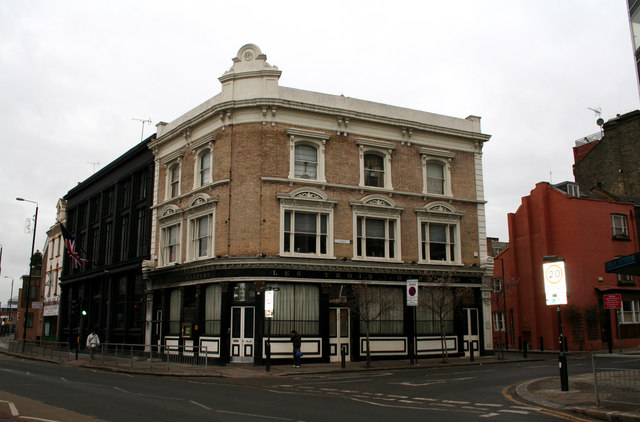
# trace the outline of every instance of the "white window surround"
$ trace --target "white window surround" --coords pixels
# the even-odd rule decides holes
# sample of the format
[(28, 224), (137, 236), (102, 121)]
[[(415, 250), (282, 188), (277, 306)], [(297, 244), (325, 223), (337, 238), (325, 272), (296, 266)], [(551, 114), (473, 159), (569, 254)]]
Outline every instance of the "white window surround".
[[(451, 179), (450, 173), (451, 169), (451, 163), (455, 155), (453, 152), (428, 148), (420, 148), (419, 152), (421, 156), (423, 180), (423, 194), (447, 196), (448, 197), (452, 196)], [(444, 179), (443, 189), (444, 193), (441, 194), (437, 193), (429, 192), (428, 186), (427, 164), (433, 162), (443, 165)]]
[[(404, 209), (404, 207), (399, 206), (391, 199), (382, 195), (373, 194), (365, 197), (360, 200), (355, 200), (349, 201), (353, 211), (353, 260), (379, 261), (394, 262), (402, 262), (401, 245), (401, 233), (400, 216)], [(367, 256), (366, 249), (366, 244), (360, 244), (361, 254), (358, 253), (358, 242), (366, 242), (366, 235), (359, 240), (358, 231), (358, 219), (362, 217), (373, 219), (385, 220), (385, 238), (386, 246), (390, 246), (390, 240), (393, 240), (392, 244), (393, 250), (386, 250), (385, 256)], [(393, 239), (389, 239), (389, 222), (392, 221), (394, 234)]]
[[(363, 139), (356, 139), (356, 143), (359, 147), (359, 167), (360, 171), (359, 186), (371, 189), (393, 189), (392, 185), (391, 170), (391, 159), (392, 153), (396, 146), (394, 143), (386, 141)], [(366, 179), (365, 174), (365, 164), (364, 159), (365, 155), (371, 153), (379, 155), (383, 158), (384, 168), (384, 179), (382, 187), (369, 186), (365, 184)]]
[[(333, 231), (334, 219), (334, 207), (338, 200), (329, 198), (326, 194), (320, 190), (308, 187), (303, 187), (294, 190), (288, 193), (278, 193), (277, 197), (280, 201), (280, 256), (294, 256), (324, 258), (334, 258), (334, 235)], [(295, 252), (294, 247), (290, 246), (290, 251), (285, 251), (285, 213), (289, 211), (291, 212), (310, 213), (319, 215), (326, 215), (327, 230), (326, 237), (326, 253), (322, 253), (318, 250), (314, 253), (301, 253)], [(320, 236), (320, 232), (316, 235)]]
[[(293, 128), (288, 128), (286, 133), (290, 141), (290, 161), (288, 178), (292, 180), (303, 180), (305, 181), (314, 180), (319, 182), (326, 183), (325, 168), (326, 143), (330, 137), (327, 133), (322, 132)], [(296, 177), (295, 172), (295, 146), (298, 144), (302, 144), (311, 146), (315, 148), (317, 152), (317, 174), (315, 179)]]
[[(197, 149), (193, 149), (192, 152), (194, 156), (194, 168), (193, 189), (195, 189), (212, 184), (213, 178), (213, 142), (209, 142), (201, 147)], [(205, 183), (202, 183), (202, 157), (207, 154), (209, 155), (209, 164), (208, 173), (205, 177)]]
[[(165, 200), (173, 199), (180, 196), (182, 187), (182, 164), (184, 153), (182, 150), (179, 150), (167, 155), (168, 156), (163, 157), (160, 163), (165, 170)], [(172, 170), (178, 165), (178, 191), (177, 195), (172, 196), (172, 189), (171, 182)]]
[(628, 239), (629, 235), (627, 221), (627, 216), (623, 214), (611, 214), (612, 235), (614, 239)]
[[(159, 246), (158, 267), (173, 265), (177, 263), (181, 263), (182, 237), (182, 229), (183, 210), (175, 205), (168, 205), (160, 212), (159, 221), (160, 239)], [(177, 241), (175, 254), (175, 259), (171, 261), (168, 255), (169, 241), (170, 241), (169, 236), (170, 232), (173, 227), (177, 227)]]
[(621, 324), (636, 324), (640, 323), (640, 303), (637, 299), (629, 300), (622, 299), (622, 308), (618, 310), (619, 320)]
[[(425, 207), (417, 207), (414, 209), (417, 215), (417, 219), (419, 263), (424, 263), (440, 265), (462, 265), (461, 254), (461, 247), (460, 220), (464, 214), (458, 211), (451, 205), (445, 202), (437, 201), (426, 205)], [(441, 224), (455, 227), (455, 239), (447, 239), (447, 248), (453, 241), (454, 249), (454, 260), (431, 260), (426, 252), (423, 247), (429, 248), (429, 239), (423, 239), (423, 225), (432, 223), (437, 224)], [(446, 230), (449, 236), (450, 231)]]
[[(197, 260), (208, 259), (214, 256), (215, 246), (215, 219), (217, 199), (203, 193), (201, 193), (193, 197), (186, 211), (188, 231), (187, 234), (187, 261), (193, 261)], [(195, 244), (198, 242), (197, 235), (197, 224), (198, 220), (205, 217), (208, 218), (208, 233), (206, 233), (207, 243), (207, 253), (201, 256), (197, 256), (200, 248)]]

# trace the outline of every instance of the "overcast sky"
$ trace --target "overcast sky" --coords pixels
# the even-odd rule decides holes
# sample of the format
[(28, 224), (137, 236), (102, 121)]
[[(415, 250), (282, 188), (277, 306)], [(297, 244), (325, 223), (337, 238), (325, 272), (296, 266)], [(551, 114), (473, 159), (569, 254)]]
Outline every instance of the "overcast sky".
[(283, 71), (279, 85), (379, 102), (462, 118), (472, 115), (482, 116), (482, 131), (493, 136), (483, 150), (488, 235), (508, 241), (507, 214), (515, 211), (537, 182), (572, 180), (572, 150), (575, 140), (598, 131), (595, 113), (588, 108), (601, 108), (604, 120), (640, 108), (625, 0), (445, 1), (223, 1), (34, 1), (0, 1), (0, 215), (0, 243), (3, 247), (0, 300), (5, 305), (13, 277), (16, 297), (20, 275), (27, 274), (32, 234), (25, 232), (25, 221), (34, 214), (35, 205), (14, 200), (19, 196), (39, 202), (36, 248), (42, 250), (48, 229), (54, 224), (56, 201), (76, 185), (141, 141), (141, 123), (134, 119), (151, 119), (153, 124), (144, 128), (145, 137), (154, 133), (157, 121), (170, 121), (220, 92), (219, 76), (233, 65), (231, 59), (244, 44), (255, 42), (268, 57), (268, 62)]

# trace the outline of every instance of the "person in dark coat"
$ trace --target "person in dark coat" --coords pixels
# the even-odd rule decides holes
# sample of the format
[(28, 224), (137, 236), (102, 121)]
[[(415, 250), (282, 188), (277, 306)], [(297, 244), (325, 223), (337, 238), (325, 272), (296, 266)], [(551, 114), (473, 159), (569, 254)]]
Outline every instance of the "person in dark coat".
[(302, 354), (301, 351), (301, 338), (296, 331), (297, 330), (292, 330), (291, 335), (291, 341), (293, 345), (293, 367), (300, 367)]

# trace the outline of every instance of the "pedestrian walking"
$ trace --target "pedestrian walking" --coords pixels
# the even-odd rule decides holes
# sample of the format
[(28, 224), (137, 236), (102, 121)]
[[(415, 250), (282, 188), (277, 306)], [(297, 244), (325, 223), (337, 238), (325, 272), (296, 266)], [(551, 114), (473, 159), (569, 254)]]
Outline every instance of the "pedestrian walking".
[(100, 346), (100, 341), (99, 337), (97, 333), (95, 333), (95, 330), (92, 330), (90, 334), (88, 336), (86, 340), (86, 345), (89, 351), (90, 357), (90, 359), (93, 359), (94, 350)]
[(301, 349), (301, 338), (295, 330), (291, 330), (291, 341), (293, 345), (293, 366), (297, 368), (300, 367), (302, 354)]

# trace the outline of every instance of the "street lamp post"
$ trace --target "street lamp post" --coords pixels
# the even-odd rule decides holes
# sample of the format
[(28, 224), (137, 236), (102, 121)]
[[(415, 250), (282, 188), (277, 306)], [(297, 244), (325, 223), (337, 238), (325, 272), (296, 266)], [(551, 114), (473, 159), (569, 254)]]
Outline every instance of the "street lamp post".
[(29, 303), (31, 288), (31, 283), (33, 267), (33, 257), (35, 248), (36, 232), (37, 228), (38, 206), (38, 202), (18, 197), (16, 200), (19, 201), (34, 203), (36, 205), (34, 219), (33, 238), (30, 258), (29, 273), (27, 285), (26, 299), (25, 308), (25, 315), (23, 327), (23, 344), (22, 346), (24, 350), (27, 334), (27, 324), (29, 307)]

